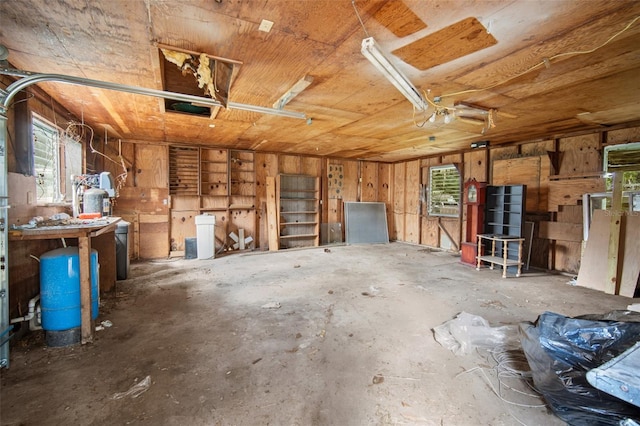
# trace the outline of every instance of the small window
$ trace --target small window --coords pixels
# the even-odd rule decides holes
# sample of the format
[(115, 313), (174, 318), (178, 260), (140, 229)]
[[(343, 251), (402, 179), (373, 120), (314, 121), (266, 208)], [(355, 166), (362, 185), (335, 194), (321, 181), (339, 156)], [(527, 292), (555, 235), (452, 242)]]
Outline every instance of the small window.
[[(640, 191), (640, 171), (624, 171), (623, 174), (622, 182), (623, 186), (623, 191)], [(611, 174), (606, 174), (605, 179), (606, 191), (613, 191), (613, 179)]]
[(71, 138), (66, 137), (56, 126), (34, 115), (32, 123), (33, 131), (33, 151), (34, 173), (36, 180), (36, 199), (39, 204), (71, 201), (71, 185), (70, 181), (71, 175), (78, 175), (82, 173), (82, 147), (81, 143)]
[(445, 166), (438, 166), (429, 168), (429, 186), (428, 209), (428, 214), (432, 216), (459, 217), (460, 213), (461, 189), (461, 182), (460, 175), (457, 169), (454, 165), (449, 165)]

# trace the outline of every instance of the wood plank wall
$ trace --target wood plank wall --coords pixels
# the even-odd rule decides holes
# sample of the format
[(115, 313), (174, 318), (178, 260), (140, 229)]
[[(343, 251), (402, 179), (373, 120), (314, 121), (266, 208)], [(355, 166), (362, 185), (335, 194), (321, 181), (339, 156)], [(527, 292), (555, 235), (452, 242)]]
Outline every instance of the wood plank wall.
[[(118, 196), (113, 208), (113, 214), (130, 223), (128, 236), (130, 256), (135, 259), (140, 258), (144, 259), (168, 257), (170, 246), (169, 238), (171, 217), (169, 207), (170, 202), (168, 185), (169, 181), (168, 150), (166, 145), (155, 145), (128, 141), (119, 144), (118, 152), (127, 166), (127, 176), (123, 186), (118, 191)], [(113, 161), (101, 160), (103, 169), (110, 172), (114, 176), (118, 176), (124, 172), (121, 165)], [(110, 152), (106, 148), (103, 140), (100, 152), (105, 153)], [(117, 157), (110, 153), (112, 160)]]
[[(255, 178), (256, 186), (255, 211), (231, 212), (220, 238), (242, 226), (255, 240), (256, 248), (266, 249), (266, 177), (282, 173), (305, 174), (321, 177), (322, 223), (343, 223), (343, 202), (348, 201), (381, 201), (386, 202), (390, 239), (440, 248), (455, 249), (466, 237), (463, 232), (466, 218), (464, 208), (460, 219), (428, 217), (420, 186), (428, 185), (428, 170), (432, 165), (457, 164), (464, 181), (471, 178), (491, 184), (528, 184), (528, 219), (536, 222), (564, 220), (566, 211), (572, 210), (566, 221), (575, 225), (574, 209), (564, 206), (579, 206), (582, 193), (602, 190), (602, 179), (592, 176), (601, 169), (601, 155), (603, 145), (639, 140), (639, 129), (633, 128), (599, 133), (481, 149), (468, 152), (401, 162), (393, 164), (270, 153), (255, 153)], [(133, 222), (134, 255), (142, 258), (167, 256), (174, 238), (182, 239), (191, 228), (183, 223), (191, 223), (193, 214), (174, 214), (164, 203), (167, 196), (166, 172), (161, 171), (167, 161), (166, 145), (141, 145), (131, 141), (122, 144), (130, 174), (118, 203), (124, 215)], [(579, 263), (581, 243), (555, 241), (551, 249), (547, 238), (541, 238), (535, 230), (533, 261), (535, 266), (552, 268), (569, 272), (574, 271)], [(328, 196), (327, 171), (330, 165), (342, 167), (344, 188), (339, 198)], [(153, 240), (153, 250), (143, 244)]]
[[(8, 176), (7, 183), (10, 209), (8, 209), (8, 223), (19, 225), (28, 223), (30, 219), (36, 216), (49, 217), (54, 214), (62, 212), (71, 214), (70, 206), (37, 206), (35, 198), (36, 194), (36, 177), (23, 175), (20, 169), (25, 160), (24, 153), (26, 148), (15, 144), (31, 143), (31, 140), (18, 141), (15, 122), (15, 108), (11, 107), (7, 111), (7, 119), (8, 143), (6, 143)], [(31, 256), (38, 257), (50, 250), (62, 247), (62, 240), (36, 240), (34, 241), (10, 241), (8, 261), (9, 275), (9, 314), (12, 318), (25, 315), (29, 299), (38, 294), (40, 289), (38, 261)], [(24, 101), (19, 104), (21, 108), (27, 106), (22, 122), (29, 124), (31, 112), (35, 112), (45, 119), (57, 125), (64, 130), (70, 121), (79, 122), (79, 120), (63, 108), (37, 87), (33, 86), (26, 90)], [(0, 76), (0, 86), (5, 87), (14, 80), (6, 76)]]

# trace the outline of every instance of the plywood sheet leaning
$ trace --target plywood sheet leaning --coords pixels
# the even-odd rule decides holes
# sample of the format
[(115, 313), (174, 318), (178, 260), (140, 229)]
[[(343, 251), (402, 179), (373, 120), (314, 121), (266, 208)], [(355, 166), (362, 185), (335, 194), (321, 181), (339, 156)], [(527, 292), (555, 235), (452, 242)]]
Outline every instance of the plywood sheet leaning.
[(268, 234), (267, 211), (267, 190), (266, 186), (267, 182), (267, 176), (276, 176), (278, 173), (278, 156), (275, 154), (255, 153), (255, 161), (256, 195), (255, 204), (258, 209), (259, 232), (256, 232), (256, 246), (264, 249), (268, 247)]
[(624, 240), (622, 243), (624, 247), (622, 263), (623, 265), (622, 272), (622, 276), (620, 280), (620, 286), (619, 295), (632, 298), (635, 294), (638, 282), (640, 271), (640, 262), (637, 260), (640, 259), (640, 216), (636, 213), (633, 215), (624, 216), (625, 219), (623, 223), (625, 225)]
[(609, 235), (609, 226), (610, 218), (606, 216), (606, 212), (601, 210), (596, 210), (594, 213), (584, 254), (582, 258), (577, 280), (577, 285), (602, 291), (607, 289), (606, 281), (607, 267), (607, 251)]
[[(606, 291), (608, 287), (606, 282), (608, 258), (607, 254), (610, 218), (607, 212), (595, 209), (589, 233), (589, 236), (577, 280), (577, 285), (602, 291)], [(628, 297), (633, 297), (636, 287), (640, 270), (640, 264), (637, 260), (640, 255), (640, 216), (622, 216), (623, 238), (621, 250), (622, 256), (620, 260), (622, 267), (619, 294)]]

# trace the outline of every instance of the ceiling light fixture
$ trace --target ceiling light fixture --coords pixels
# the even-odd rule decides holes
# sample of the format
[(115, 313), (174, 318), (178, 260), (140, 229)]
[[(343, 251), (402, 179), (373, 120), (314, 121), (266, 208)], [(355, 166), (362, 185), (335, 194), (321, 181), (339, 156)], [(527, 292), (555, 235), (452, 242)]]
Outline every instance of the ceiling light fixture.
[(497, 110), (465, 102), (457, 102), (454, 104), (457, 114), (461, 121), (472, 124), (482, 125), (484, 126), (481, 132), (483, 135), (489, 130), (495, 127), (495, 117)]
[(426, 102), (419, 91), (401, 71), (393, 65), (378, 46), (373, 37), (369, 37), (362, 40), (361, 51), (364, 56), (399, 90), (414, 106), (418, 111), (426, 111), (428, 106)]

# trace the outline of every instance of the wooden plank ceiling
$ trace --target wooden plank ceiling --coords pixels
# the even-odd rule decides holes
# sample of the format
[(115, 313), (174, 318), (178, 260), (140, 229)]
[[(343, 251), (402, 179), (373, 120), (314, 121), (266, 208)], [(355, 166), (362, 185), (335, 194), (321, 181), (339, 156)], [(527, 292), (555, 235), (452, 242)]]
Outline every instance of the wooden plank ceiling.
[[(229, 101), (269, 107), (303, 77), (313, 82), (283, 108), (307, 114), (310, 121), (229, 109), (202, 115), (190, 115), (165, 109), (163, 102), (151, 97), (59, 83), (45, 83), (40, 86), (99, 133), (128, 140), (241, 148), (301, 154), (394, 161), (467, 149), (472, 141), (488, 140), (493, 144), (552, 137), (557, 134), (639, 122), (640, 114), (640, 2), (620, 0), (582, 2), (573, 0), (486, 1), (370, 0), (268, 0), (254, 1), (227, 0), (17, 0), (0, 2), (0, 43), (9, 48), (9, 63), (13, 68), (43, 73), (56, 73), (163, 90), (164, 78), (178, 73), (164, 71), (176, 65), (164, 61), (157, 44), (239, 61), (230, 89)], [(446, 125), (440, 116), (433, 124), (426, 120), (434, 110), (414, 116), (412, 105), (383, 77), (360, 52), (362, 38), (373, 36), (396, 67), (432, 100), (441, 97), (440, 105), (452, 108), (462, 102), (493, 110), (493, 128), (481, 117), (455, 119)], [(269, 33), (259, 30), (264, 19), (274, 23)], [(179, 76), (193, 84), (197, 84), (193, 75)]]

